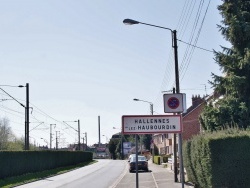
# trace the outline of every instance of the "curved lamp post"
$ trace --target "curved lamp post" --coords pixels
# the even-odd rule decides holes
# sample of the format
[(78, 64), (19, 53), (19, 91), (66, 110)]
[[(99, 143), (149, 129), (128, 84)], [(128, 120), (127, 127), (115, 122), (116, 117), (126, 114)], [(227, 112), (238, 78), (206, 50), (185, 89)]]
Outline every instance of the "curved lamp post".
[(153, 114), (153, 103), (148, 101), (142, 100), (136, 98), (132, 99), (135, 101), (139, 101), (149, 103), (150, 105), (150, 110), (152, 116)]
[[(144, 102), (150, 104), (150, 112), (152, 116), (153, 114), (153, 103), (148, 101), (143, 100), (135, 98), (132, 100), (137, 101), (139, 101)], [(141, 137), (140, 138), (141, 151), (142, 153), (142, 148)], [(154, 157), (154, 147), (153, 145), (152, 154)], [(153, 133), (151, 136), (151, 140), (153, 140)]]
[[(175, 77), (176, 89), (176, 93), (180, 93), (179, 78), (178, 60), (177, 40), (177, 31), (172, 29), (160, 26), (150, 24), (141, 22), (135, 20), (129, 19), (125, 19), (124, 18), (123, 23), (127, 25), (141, 24), (145, 25), (159, 28), (164, 29), (171, 31), (172, 39), (172, 46), (174, 49), (175, 67)], [(182, 135), (183, 134), (179, 133), (179, 149), (180, 163), (180, 167), (181, 177), (182, 187), (184, 187), (184, 169), (183, 165), (182, 148)], [(177, 180), (177, 175), (175, 178), (175, 183)]]

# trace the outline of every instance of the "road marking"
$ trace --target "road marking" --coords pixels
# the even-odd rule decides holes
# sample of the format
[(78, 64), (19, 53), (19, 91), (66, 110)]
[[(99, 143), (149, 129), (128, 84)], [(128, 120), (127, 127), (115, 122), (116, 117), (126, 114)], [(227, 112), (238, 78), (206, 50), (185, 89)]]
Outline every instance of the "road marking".
[(152, 174), (156, 188), (158, 188), (158, 186), (156, 182), (156, 180), (154, 176), (153, 172), (150, 174)]
[[(126, 174), (128, 170), (128, 166), (126, 163), (125, 167), (126, 165), (125, 169), (118, 179), (115, 181), (113, 185), (109, 186), (109, 188), (116, 188), (116, 187), (124, 177)], [(124, 162), (126, 162), (125, 160)]]

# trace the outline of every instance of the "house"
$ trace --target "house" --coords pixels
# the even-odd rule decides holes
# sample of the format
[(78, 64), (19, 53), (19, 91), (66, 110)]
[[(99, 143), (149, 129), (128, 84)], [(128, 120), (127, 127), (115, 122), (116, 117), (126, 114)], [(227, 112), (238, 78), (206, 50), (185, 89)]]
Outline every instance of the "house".
[[(199, 134), (201, 130), (201, 127), (199, 121), (199, 116), (201, 112), (206, 100), (205, 97), (200, 97), (200, 95), (195, 95), (197, 96), (192, 96), (192, 105), (188, 108), (186, 112), (182, 114), (182, 118), (183, 128), (182, 136), (183, 140), (187, 140), (192, 138), (192, 136)], [(173, 148), (174, 138), (174, 134), (170, 133), (166, 134), (155, 134), (153, 137), (153, 141), (154, 143), (157, 147), (159, 151), (159, 154), (172, 154), (174, 150)]]
[(182, 114), (183, 131), (182, 135), (182, 139), (185, 140), (191, 139), (193, 136), (199, 134), (201, 130), (201, 126), (199, 122), (199, 116), (201, 113), (205, 103), (205, 97), (201, 98), (199, 94), (198, 96), (193, 96), (192, 99), (192, 106), (187, 109), (187, 112)]

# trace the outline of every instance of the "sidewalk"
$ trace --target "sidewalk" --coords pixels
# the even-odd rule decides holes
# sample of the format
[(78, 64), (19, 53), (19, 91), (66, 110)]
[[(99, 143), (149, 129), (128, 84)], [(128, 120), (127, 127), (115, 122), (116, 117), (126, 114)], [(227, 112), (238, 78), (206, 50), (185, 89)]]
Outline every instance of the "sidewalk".
[[(174, 182), (174, 172), (172, 171), (168, 168), (164, 168), (163, 165), (159, 165), (152, 163), (152, 160), (149, 160), (149, 166), (151, 171), (152, 171), (151, 173), (155, 181), (157, 186), (155, 187), (160, 188), (167, 188), (165, 187), (174, 188), (180, 188), (182, 187), (182, 183), (178, 182)], [(185, 184), (184, 183), (184, 187), (187, 188), (193, 188), (193, 186)]]
[[(174, 182), (174, 174), (170, 169), (166, 168), (165, 168), (161, 165), (157, 165), (152, 163), (152, 160), (149, 160), (149, 168), (150, 172), (139, 172), (138, 175), (139, 179), (138, 183), (140, 188), (182, 188), (182, 184), (178, 182)], [(116, 188), (136, 187), (136, 173), (129, 173), (129, 172), (125, 174), (125, 175), (121, 180), (116, 186)], [(190, 186), (186, 184), (184, 184), (184, 188), (193, 188), (193, 186)]]

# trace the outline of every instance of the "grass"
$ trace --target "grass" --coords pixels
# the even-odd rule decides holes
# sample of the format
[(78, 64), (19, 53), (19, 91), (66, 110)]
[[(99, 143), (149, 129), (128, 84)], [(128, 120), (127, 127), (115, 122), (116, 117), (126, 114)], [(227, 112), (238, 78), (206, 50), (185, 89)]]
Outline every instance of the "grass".
[(81, 163), (77, 165), (68, 166), (66, 167), (62, 167), (50, 170), (48, 170), (40, 172), (26, 174), (19, 176), (11, 177), (3, 179), (0, 180), (0, 187), (3, 188), (9, 188), (32, 182), (46, 178), (57, 175), (65, 173), (79, 168), (82, 167), (93, 164), (94, 163), (98, 161), (92, 160), (92, 161), (88, 162)]

